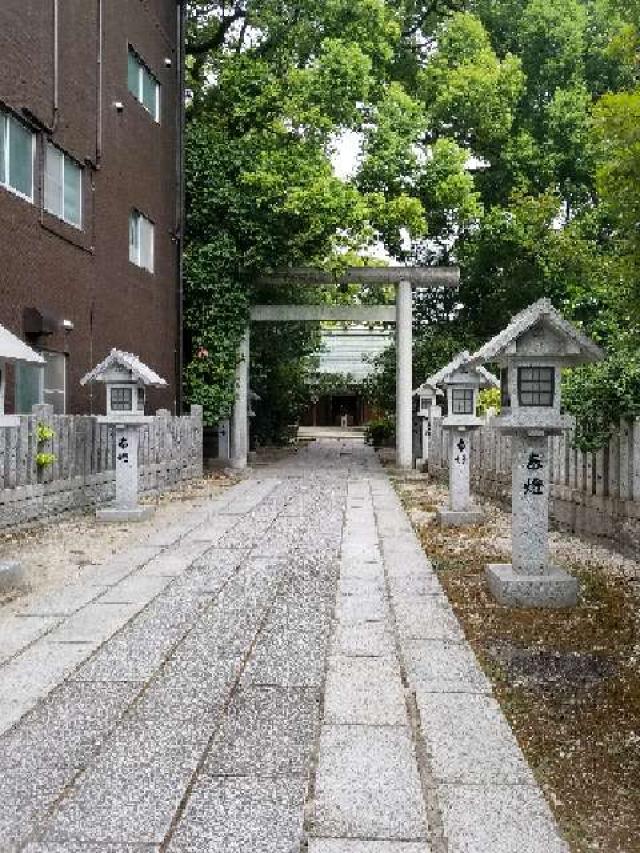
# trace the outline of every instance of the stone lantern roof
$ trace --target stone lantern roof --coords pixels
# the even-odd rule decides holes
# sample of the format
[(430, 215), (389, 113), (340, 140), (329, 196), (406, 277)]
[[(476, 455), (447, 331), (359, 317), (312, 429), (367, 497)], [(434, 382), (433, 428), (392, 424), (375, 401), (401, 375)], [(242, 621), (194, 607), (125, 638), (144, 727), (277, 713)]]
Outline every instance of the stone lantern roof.
[[(539, 356), (550, 358), (567, 367), (599, 361), (605, 356), (603, 350), (588, 337), (561, 316), (548, 299), (543, 298), (528, 307), (512, 318), (508, 326), (479, 349), (471, 358), (471, 363), (475, 365), (491, 362), (505, 366), (510, 358)], [(534, 329), (543, 333), (536, 341), (533, 335)]]
[(7, 329), (0, 324), (0, 361), (10, 362), (11, 363), (20, 362), (41, 365), (45, 364), (44, 358)]
[(413, 396), (419, 396), (427, 394), (437, 394), (438, 396), (442, 396), (443, 392), (440, 388), (433, 384), (429, 380), (425, 380), (424, 382), (413, 391)]
[(128, 381), (136, 382), (142, 385), (154, 387), (165, 387), (168, 383), (154, 371), (142, 362), (136, 355), (113, 348), (107, 357), (81, 379), (81, 386), (93, 381), (100, 382), (107, 382), (122, 381), (118, 374), (129, 373)]
[(425, 384), (435, 386), (444, 384), (464, 378), (464, 374), (468, 374), (468, 379), (482, 389), (499, 387), (500, 383), (497, 377), (473, 360), (469, 352), (465, 350), (453, 358), (451, 362), (427, 379)]

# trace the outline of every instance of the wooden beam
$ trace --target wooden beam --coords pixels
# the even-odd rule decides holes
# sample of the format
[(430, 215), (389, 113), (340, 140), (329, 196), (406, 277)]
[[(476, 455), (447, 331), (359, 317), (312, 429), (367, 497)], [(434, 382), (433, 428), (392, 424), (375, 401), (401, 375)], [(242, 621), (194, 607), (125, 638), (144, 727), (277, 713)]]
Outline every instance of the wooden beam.
[(396, 306), (366, 305), (349, 305), (320, 304), (316, 305), (256, 305), (251, 308), (251, 320), (255, 322), (320, 322), (325, 321), (358, 323), (381, 322), (395, 323), (396, 317)]
[(402, 281), (409, 281), (413, 286), (434, 288), (438, 287), (457, 288), (460, 282), (460, 269), (453, 267), (351, 267), (337, 274), (314, 268), (287, 268), (260, 275), (256, 282), (260, 285), (293, 283), (309, 285), (347, 284), (374, 285), (372, 284), (395, 285)]

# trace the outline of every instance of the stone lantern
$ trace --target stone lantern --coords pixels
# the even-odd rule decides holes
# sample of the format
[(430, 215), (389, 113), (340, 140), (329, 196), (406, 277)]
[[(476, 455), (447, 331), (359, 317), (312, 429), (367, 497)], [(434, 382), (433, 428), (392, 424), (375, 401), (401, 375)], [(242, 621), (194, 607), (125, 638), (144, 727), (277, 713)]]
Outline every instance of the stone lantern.
[(43, 357), (4, 327), (0, 325), (0, 427), (14, 427), (19, 426), (19, 417), (5, 414), (6, 364), (25, 363), (44, 367), (45, 361)]
[(499, 387), (499, 380), (481, 366), (470, 364), (470, 354), (464, 350), (446, 366), (427, 380), (429, 384), (443, 386), (447, 401), (447, 413), (442, 422), (443, 429), (448, 433), (449, 449), (449, 507), (437, 510), (442, 526), (460, 526), (479, 523), (483, 520), (483, 512), (470, 501), (470, 467), (471, 433), (484, 423), (476, 414), (480, 389)]
[(442, 411), (437, 402), (437, 398), (442, 395), (442, 391), (428, 381), (424, 381), (413, 393), (417, 401), (416, 415), (420, 423), (420, 439), (421, 451), (420, 458), (416, 461), (420, 464), (428, 463), (429, 447), (429, 440), (431, 435), (433, 419), (441, 417)]
[(598, 346), (564, 319), (547, 299), (542, 299), (518, 314), (504, 330), (481, 348), (472, 358), (473, 364), (496, 363), (501, 369), (501, 414), (493, 420), (493, 426), (511, 436), (512, 448), (512, 564), (487, 566), (486, 572), (490, 589), (500, 603), (526, 607), (559, 607), (576, 605), (578, 592), (578, 581), (566, 572), (550, 564), (548, 538), (550, 478), (548, 437), (568, 429), (573, 425), (572, 419), (561, 412), (561, 369), (601, 360), (604, 354)]
[(106, 385), (106, 415), (98, 420), (115, 426), (116, 450), (116, 506), (98, 510), (96, 516), (98, 520), (119, 522), (143, 520), (153, 513), (153, 507), (141, 507), (138, 503), (138, 449), (140, 428), (146, 423), (151, 422), (152, 418), (145, 416), (146, 387), (166, 387), (166, 381), (148, 367), (136, 355), (113, 349), (108, 356), (80, 381), (82, 385), (92, 382), (100, 382)]

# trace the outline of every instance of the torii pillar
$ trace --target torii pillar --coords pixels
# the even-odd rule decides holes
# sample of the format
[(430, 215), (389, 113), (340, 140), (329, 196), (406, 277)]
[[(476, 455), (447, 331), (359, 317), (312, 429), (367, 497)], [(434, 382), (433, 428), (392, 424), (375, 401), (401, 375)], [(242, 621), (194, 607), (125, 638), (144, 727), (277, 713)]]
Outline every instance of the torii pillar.
[(239, 356), (236, 368), (235, 389), (235, 397), (231, 420), (231, 453), (230, 464), (233, 469), (244, 470), (247, 466), (249, 445), (248, 426), (249, 380), (250, 358), (250, 329), (247, 325), (239, 350)]
[(412, 447), (412, 394), (413, 390), (412, 373), (412, 289), (411, 282), (402, 280), (396, 285), (396, 427), (396, 463), (399, 468), (411, 469), (413, 460)]

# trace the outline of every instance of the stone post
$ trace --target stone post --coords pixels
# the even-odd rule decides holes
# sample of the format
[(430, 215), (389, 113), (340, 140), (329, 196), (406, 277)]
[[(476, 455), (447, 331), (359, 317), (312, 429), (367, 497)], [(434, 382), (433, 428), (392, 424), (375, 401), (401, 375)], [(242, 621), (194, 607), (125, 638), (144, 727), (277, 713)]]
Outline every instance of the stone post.
[(410, 469), (412, 465), (412, 292), (411, 283), (407, 281), (400, 281), (396, 288), (396, 345), (397, 351), (396, 396), (396, 463), (399, 468)]
[(512, 436), (512, 564), (488, 564), (486, 571), (489, 587), (498, 601), (511, 606), (534, 607), (570, 607), (576, 605), (578, 594), (578, 580), (549, 562), (549, 533), (550, 462), (547, 436), (543, 432), (519, 431)]
[(512, 564), (515, 572), (533, 576), (547, 573), (549, 565), (549, 544), (548, 540), (550, 476), (548, 445), (547, 436), (532, 436), (524, 434), (517, 434), (512, 437)]
[(422, 432), (421, 443), (422, 447), (421, 452), (422, 463), (428, 462), (429, 454), (429, 430), (431, 422), (431, 416), (427, 417), (423, 417), (421, 425)]
[(104, 522), (116, 522), (141, 521), (150, 517), (153, 513), (153, 506), (139, 506), (138, 501), (139, 471), (138, 460), (139, 433), (140, 425), (133, 423), (115, 423), (115, 428), (116, 453), (115, 462), (115, 484), (116, 492), (114, 505), (96, 511), (96, 520)]
[(248, 376), (250, 357), (250, 332), (248, 326), (240, 346), (239, 359), (236, 369), (236, 377), (235, 386), (236, 392), (231, 422), (231, 467), (238, 470), (243, 470), (247, 467), (248, 449)]
[(230, 460), (230, 423), (229, 419), (224, 419), (219, 422), (217, 431), (218, 435), (218, 459), (227, 462)]
[(450, 509), (454, 512), (467, 511), (470, 507), (470, 435), (466, 432), (456, 432), (451, 430), (449, 436), (449, 501)]
[(472, 503), (470, 488), (471, 434), (471, 430), (448, 428), (449, 482), (449, 503), (448, 508), (439, 508), (437, 513), (440, 523), (444, 526), (462, 526), (481, 523), (484, 519), (484, 512)]

